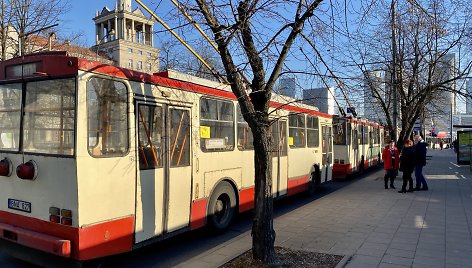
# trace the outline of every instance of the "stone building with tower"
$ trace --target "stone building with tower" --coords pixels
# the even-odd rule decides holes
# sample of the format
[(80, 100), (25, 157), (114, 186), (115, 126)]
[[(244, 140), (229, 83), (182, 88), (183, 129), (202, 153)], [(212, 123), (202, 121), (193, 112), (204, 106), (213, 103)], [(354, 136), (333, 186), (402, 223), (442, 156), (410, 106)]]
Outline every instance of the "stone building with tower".
[(115, 9), (111, 10), (105, 6), (101, 11), (97, 11), (94, 19), (96, 32), (96, 44), (90, 49), (101, 55), (107, 57), (114, 62), (117, 66), (148, 73), (154, 73), (159, 71), (159, 59), (158, 61), (159, 50), (154, 47), (154, 41), (153, 32), (154, 21), (146, 16), (139, 8), (132, 10), (131, 4), (131, 0), (116, 0)]

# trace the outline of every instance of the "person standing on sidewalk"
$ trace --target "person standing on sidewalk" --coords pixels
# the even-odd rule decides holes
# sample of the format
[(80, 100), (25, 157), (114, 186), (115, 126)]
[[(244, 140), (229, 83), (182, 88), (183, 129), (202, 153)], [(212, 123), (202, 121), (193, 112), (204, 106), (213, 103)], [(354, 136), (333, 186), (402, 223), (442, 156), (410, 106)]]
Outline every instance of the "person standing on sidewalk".
[(399, 153), (394, 140), (391, 140), (384, 150), (383, 149), (382, 157), (384, 164), (384, 168), (386, 172), (384, 178), (385, 185), (385, 189), (388, 189), (388, 181), (390, 178), (390, 188), (395, 189), (394, 184), (394, 179), (396, 178), (399, 165)]
[(400, 158), (400, 165), (399, 170), (403, 172), (403, 177), (402, 175), (403, 180), (402, 189), (397, 192), (402, 193), (407, 193), (406, 189), (407, 185), (408, 182), (409, 186), (408, 192), (412, 192), (414, 191), (413, 187), (412, 172), (414, 171), (415, 165), (415, 151), (413, 147), (413, 141), (409, 139), (408, 139), (404, 141), (404, 146), (401, 153)]
[(424, 190), (428, 190), (428, 186), (425, 179), (424, 175), (422, 173), (423, 166), (425, 166), (426, 162), (427, 146), (420, 135), (416, 135), (414, 138), (415, 146), (414, 144), (415, 156), (416, 156), (415, 161), (416, 159), (415, 166), (415, 172), (416, 184), (415, 191)]

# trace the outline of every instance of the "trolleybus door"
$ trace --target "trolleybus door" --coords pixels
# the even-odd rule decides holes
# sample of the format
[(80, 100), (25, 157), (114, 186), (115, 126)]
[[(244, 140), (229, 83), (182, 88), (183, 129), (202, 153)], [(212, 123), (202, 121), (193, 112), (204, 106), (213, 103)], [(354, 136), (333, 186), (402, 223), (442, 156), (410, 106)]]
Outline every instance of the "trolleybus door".
[(353, 170), (358, 171), (359, 163), (360, 159), (359, 158), (359, 141), (357, 124), (353, 124), (352, 127), (352, 148), (353, 156), (351, 164), (353, 169)]
[(330, 173), (332, 172), (331, 165), (333, 157), (332, 136), (332, 126), (322, 125), (322, 171), (321, 176), (322, 180), (326, 181), (331, 179), (332, 174)]
[(139, 103), (137, 107), (136, 115), (138, 130), (138, 145), (139, 171), (137, 183), (136, 202), (136, 227), (135, 241), (139, 242), (189, 225), (191, 188), (190, 143), (190, 110), (164, 105)]
[(272, 155), (272, 181), (273, 197), (277, 197), (283, 195), (287, 193), (288, 168), (287, 145), (287, 120), (278, 120), (273, 122), (271, 126), (272, 136), (272, 146), (273, 150)]

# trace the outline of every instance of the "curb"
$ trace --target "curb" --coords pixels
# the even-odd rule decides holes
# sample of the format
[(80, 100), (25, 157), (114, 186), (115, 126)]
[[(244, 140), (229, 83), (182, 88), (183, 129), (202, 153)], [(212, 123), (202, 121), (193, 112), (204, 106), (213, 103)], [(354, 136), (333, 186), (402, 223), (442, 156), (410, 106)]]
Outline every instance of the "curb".
[(348, 255), (344, 256), (341, 260), (336, 266), (335, 268), (341, 268), (345, 267), (348, 262), (352, 259), (352, 255)]

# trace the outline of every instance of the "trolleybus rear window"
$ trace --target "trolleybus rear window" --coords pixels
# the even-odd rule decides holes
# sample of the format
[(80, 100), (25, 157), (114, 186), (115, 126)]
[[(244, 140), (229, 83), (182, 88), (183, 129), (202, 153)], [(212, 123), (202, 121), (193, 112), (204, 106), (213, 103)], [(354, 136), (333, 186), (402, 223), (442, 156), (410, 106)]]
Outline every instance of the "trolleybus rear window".
[(5, 85), (0, 85), (0, 149), (5, 150), (18, 151), (19, 149), (20, 126), (22, 93), (21, 88), (21, 84), (9, 84)]
[(350, 145), (351, 136), (351, 124), (346, 121), (345, 119), (336, 117), (333, 119), (334, 137), (334, 141), (333, 141), (335, 145)]
[(75, 127), (75, 78), (66, 79), (48, 80), (27, 83), (26, 87), (25, 108), (23, 128), (23, 147), (25, 152), (44, 153), (53, 154), (70, 155), (74, 155)]

